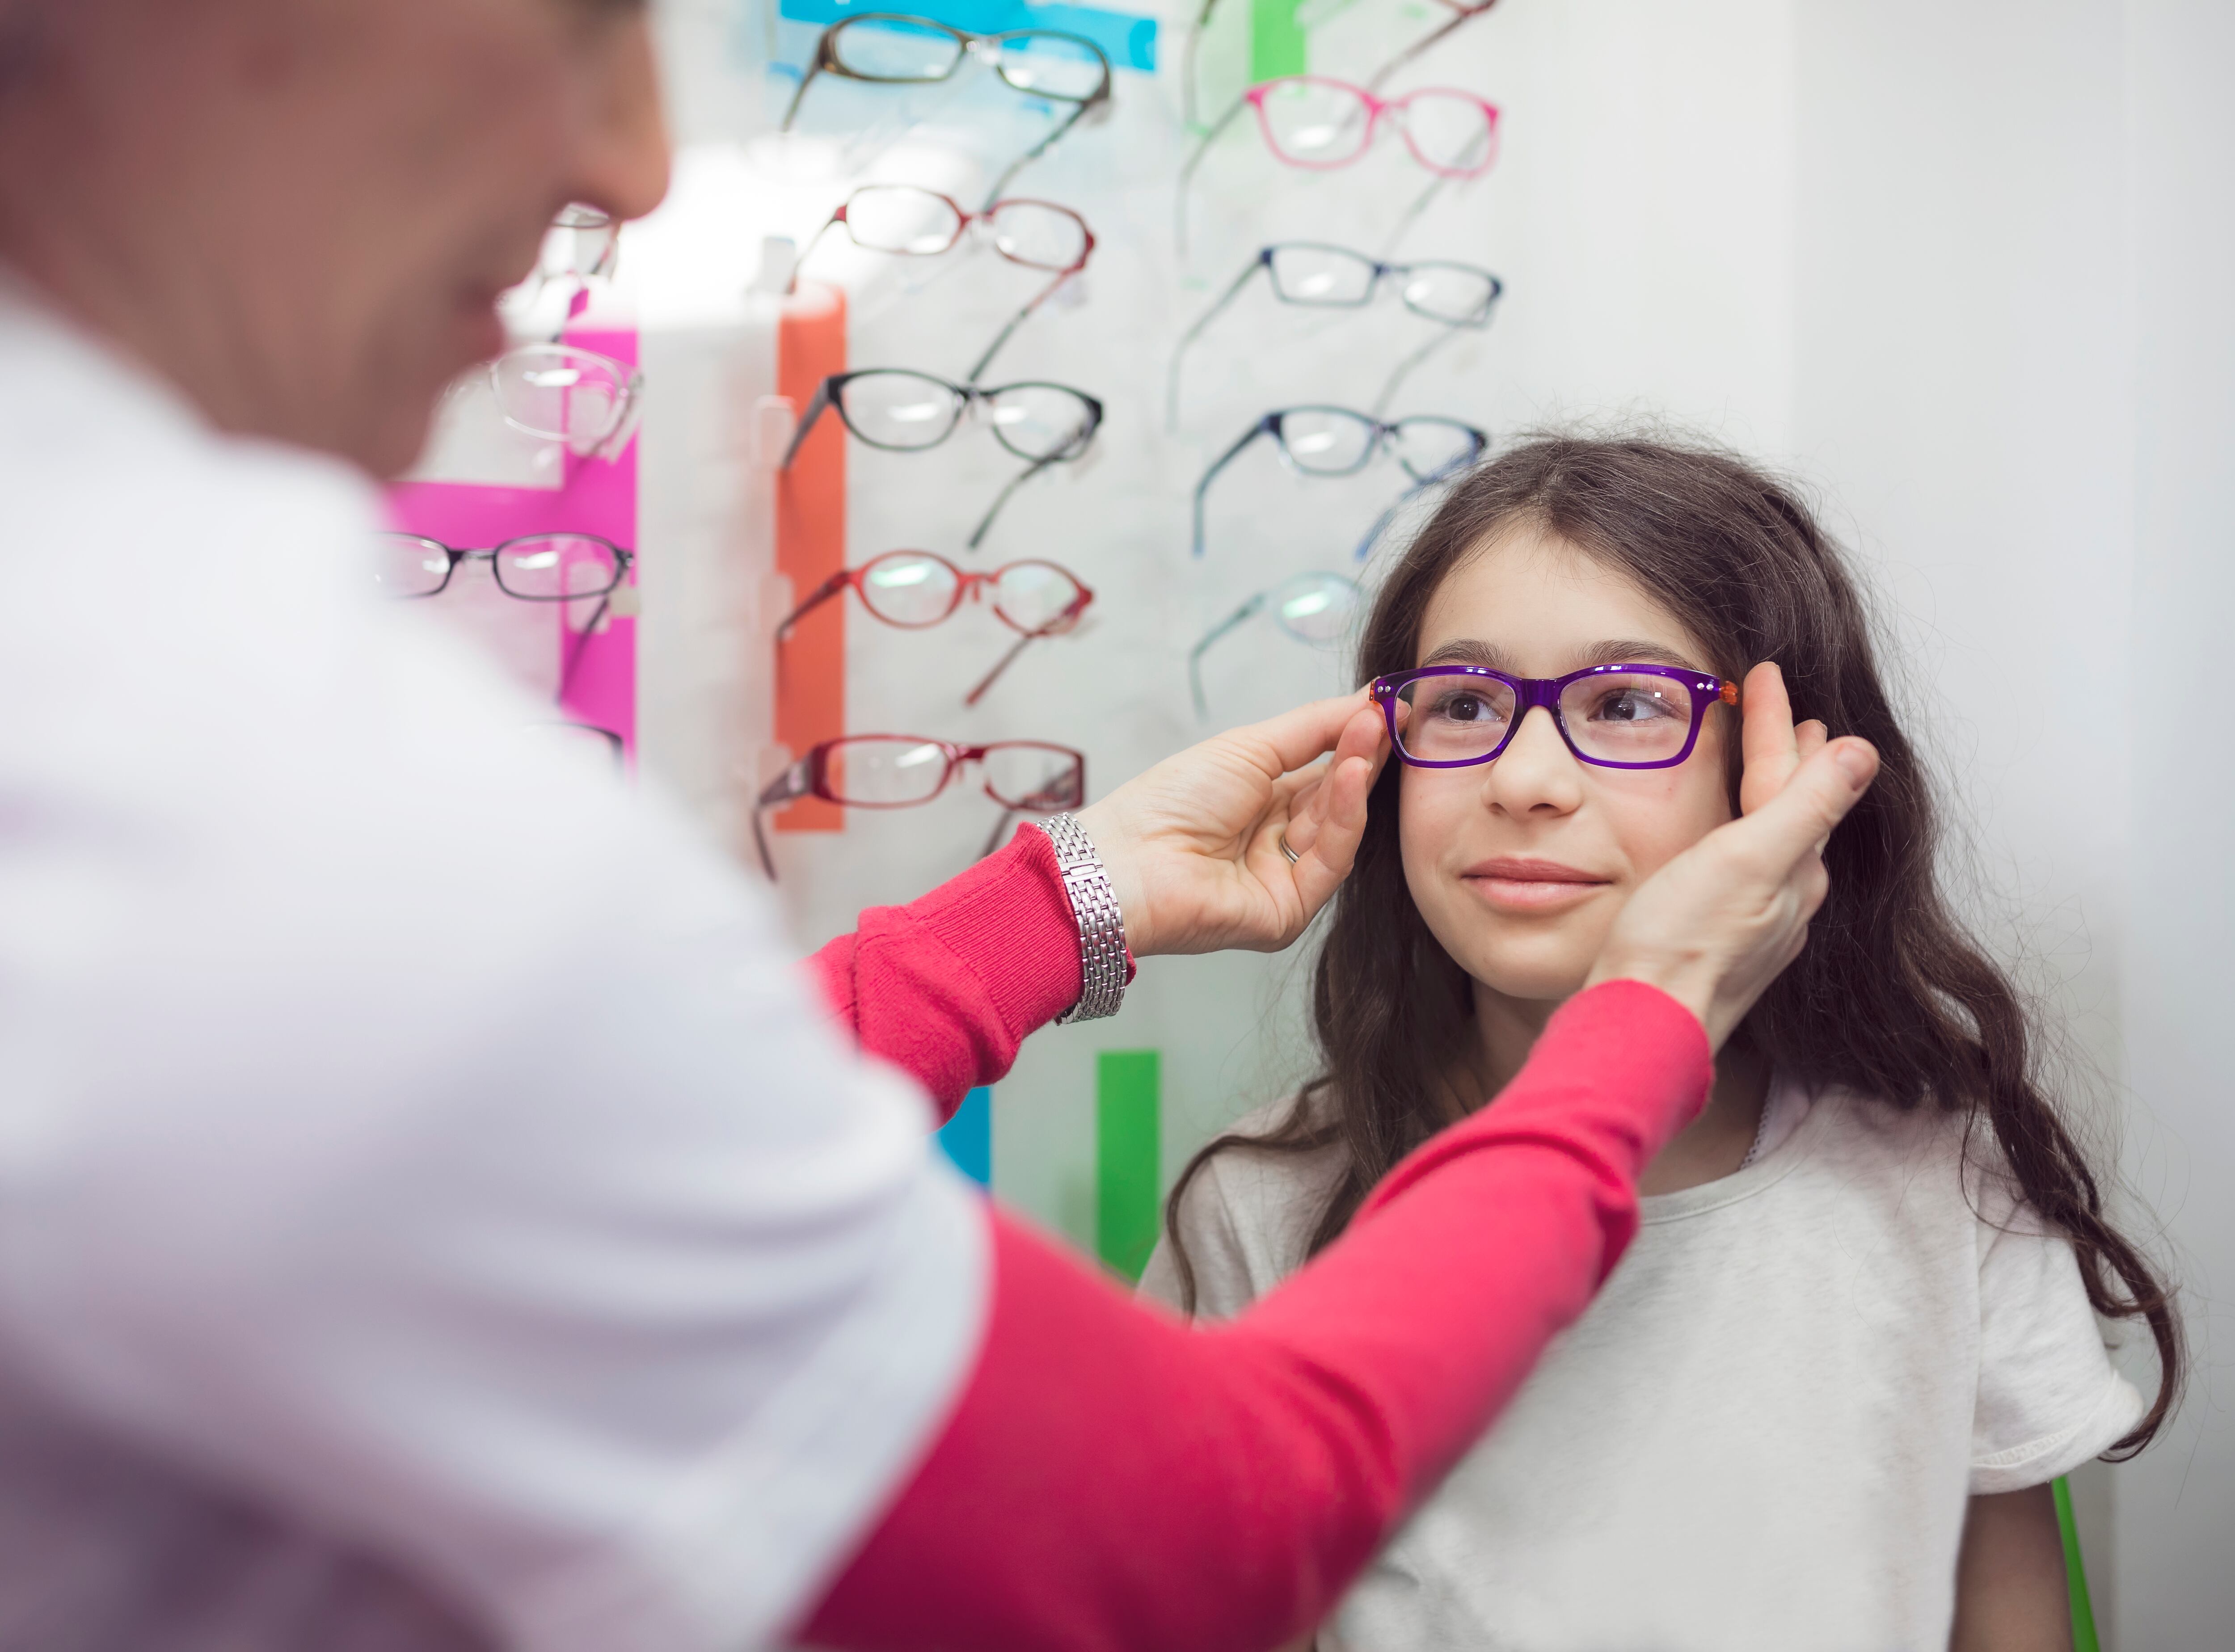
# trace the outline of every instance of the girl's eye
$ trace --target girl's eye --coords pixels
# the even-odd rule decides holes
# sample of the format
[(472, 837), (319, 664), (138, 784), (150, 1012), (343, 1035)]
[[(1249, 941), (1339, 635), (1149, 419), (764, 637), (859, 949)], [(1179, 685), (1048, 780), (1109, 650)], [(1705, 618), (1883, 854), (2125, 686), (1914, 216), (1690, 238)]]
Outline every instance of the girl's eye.
[(1609, 689), (1596, 698), (1588, 713), (1592, 721), (1623, 724), (1635, 724), (1671, 718), (1677, 714), (1676, 709), (1662, 693), (1635, 686)]
[(1430, 716), (1439, 720), (1458, 723), (1474, 723), (1492, 720), (1496, 716), (1496, 709), (1487, 698), (1479, 693), (1460, 691), (1440, 694), (1428, 709)]

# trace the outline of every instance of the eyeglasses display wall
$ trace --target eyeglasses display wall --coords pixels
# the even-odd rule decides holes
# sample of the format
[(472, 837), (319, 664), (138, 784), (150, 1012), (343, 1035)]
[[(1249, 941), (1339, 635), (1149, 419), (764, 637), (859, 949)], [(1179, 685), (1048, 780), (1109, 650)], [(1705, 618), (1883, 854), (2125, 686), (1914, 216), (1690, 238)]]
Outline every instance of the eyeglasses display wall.
[(1201, 18), (1102, 9), (947, 4), (872, 12), (796, 0), (753, 13), (764, 82), (745, 174), (783, 194), (756, 283), (780, 311), (777, 388), (789, 417), (772, 513), (783, 610), (769, 618), (777, 703), (754, 800), (784, 903), (807, 938), (841, 928), (863, 901), (904, 899), (981, 852), (985, 813), (1011, 803), (967, 769), (907, 803), (852, 797), (842, 739), (905, 732), (919, 739), (924, 773), (950, 774), (944, 748), (1030, 741), (1081, 753), (1086, 797), (1208, 731), (1342, 687), (1341, 653), (1377, 572), (1373, 554), (1491, 440), (1484, 376), (1508, 300), (1490, 204), (1506, 132), (1480, 52), (1441, 59), (1401, 4), (1349, 23), (1322, 59), (1314, 20), (1292, 6), (1229, 0)]

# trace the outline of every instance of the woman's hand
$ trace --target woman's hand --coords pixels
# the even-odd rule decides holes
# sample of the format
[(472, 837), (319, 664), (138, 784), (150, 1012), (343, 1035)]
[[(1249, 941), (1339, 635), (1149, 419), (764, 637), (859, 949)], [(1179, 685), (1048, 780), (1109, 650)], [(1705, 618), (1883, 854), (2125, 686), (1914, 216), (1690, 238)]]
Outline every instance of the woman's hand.
[[(1212, 738), (1161, 763), (1077, 816), (1104, 861), (1122, 908), (1128, 941), (1136, 955), (1206, 952), (1234, 947), (1272, 951), (1290, 944), (1349, 873), (1366, 823), (1367, 796), (1388, 751), (1382, 716), (1363, 691)], [(1299, 858), (1293, 866), (1278, 847), (1282, 831)]]
[(1659, 987), (1694, 1011), (1718, 1050), (1769, 984), (1805, 946), (1808, 923), (1829, 889), (1821, 852), (1831, 831), (1866, 790), (1878, 770), (1878, 753), (1866, 741), (1851, 738), (1828, 742), (1823, 724), (1812, 722), (1795, 729), (1779, 667), (1765, 662), (1748, 674), (1742, 694), (1744, 771), (1740, 789), (1742, 818), (1719, 828), (1663, 866), (1641, 886), (1617, 919), (1588, 982), (1633, 978)]

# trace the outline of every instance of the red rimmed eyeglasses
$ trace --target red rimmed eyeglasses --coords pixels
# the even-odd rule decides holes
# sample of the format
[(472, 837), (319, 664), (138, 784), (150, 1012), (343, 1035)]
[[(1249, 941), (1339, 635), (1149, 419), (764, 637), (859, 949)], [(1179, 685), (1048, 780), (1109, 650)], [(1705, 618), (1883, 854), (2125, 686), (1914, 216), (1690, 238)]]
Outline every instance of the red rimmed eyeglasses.
[(967, 571), (932, 553), (900, 549), (883, 554), (858, 567), (834, 574), (783, 621), (775, 635), (782, 644), (805, 614), (851, 588), (871, 614), (888, 625), (908, 629), (928, 628), (951, 617), (964, 602), (990, 599), (995, 615), (1021, 635), (964, 699), (965, 705), (974, 705), (1030, 642), (1072, 631), (1094, 598), (1092, 591), (1065, 568), (1046, 560), (1025, 559), (988, 572)]
[(1021, 267), (1051, 273), (1056, 278), (1019, 310), (963, 376), (974, 384), (1018, 328), (1065, 284), (1085, 270), (1097, 241), (1079, 213), (1050, 202), (1027, 199), (1000, 200), (974, 213), (939, 192), (906, 184), (874, 184), (856, 188), (836, 210), (798, 256), (796, 271), (832, 227), (842, 227), (855, 244), (867, 250), (905, 257), (939, 257), (954, 249), (973, 229), (981, 229), (998, 255)]
[(1372, 698), (1382, 707), (1393, 746), (1403, 763), (1420, 768), (1457, 768), (1488, 763), (1501, 755), (1530, 711), (1546, 710), (1574, 756), (1588, 764), (1616, 769), (1642, 770), (1675, 767), (1691, 756), (1707, 710), (1714, 705), (1739, 705), (1739, 684), (1710, 674), (1659, 665), (1620, 663), (1590, 666), (1555, 679), (1530, 679), (1472, 665), (1434, 665), (1377, 678), (1371, 685)]
[(1178, 244), (1183, 252), (1188, 243), (1188, 207), (1191, 178), (1217, 139), (1246, 107), (1255, 110), (1265, 144), (1283, 164), (1314, 170), (1334, 170), (1361, 159), (1385, 127), (1395, 127), (1416, 163), (1441, 180), (1473, 178), (1489, 171), (1498, 157), (1500, 113), (1497, 106), (1473, 94), (1452, 88), (1424, 88), (1386, 101), (1363, 87), (1328, 77), (1308, 75), (1278, 78), (1249, 88), (1205, 133), (1181, 170), (1176, 204)]
[(999, 847), (1002, 832), (1019, 812), (1052, 814), (1079, 808), (1085, 798), (1085, 757), (1076, 750), (1046, 743), (1013, 740), (966, 745), (910, 735), (862, 734), (818, 743), (764, 789), (753, 816), (754, 837), (764, 869), (772, 882), (777, 875), (762, 824), (762, 813), (807, 796), (851, 807), (894, 810), (928, 803), (943, 791), (965, 764), (978, 764), (985, 775), (984, 792), (1004, 810), (980, 853), (980, 859)]

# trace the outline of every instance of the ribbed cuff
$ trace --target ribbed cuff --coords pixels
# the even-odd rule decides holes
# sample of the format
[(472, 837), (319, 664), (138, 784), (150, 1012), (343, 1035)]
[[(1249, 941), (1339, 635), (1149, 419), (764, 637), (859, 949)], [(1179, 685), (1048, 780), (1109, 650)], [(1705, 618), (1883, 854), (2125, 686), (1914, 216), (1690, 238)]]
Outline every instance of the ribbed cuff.
[(904, 909), (913, 920), (974, 972), (1010, 1032), (1019, 1039), (1053, 1019), (1078, 1001), (1083, 987), (1078, 928), (1051, 844), (1044, 832), (1021, 826), (1009, 844)]

